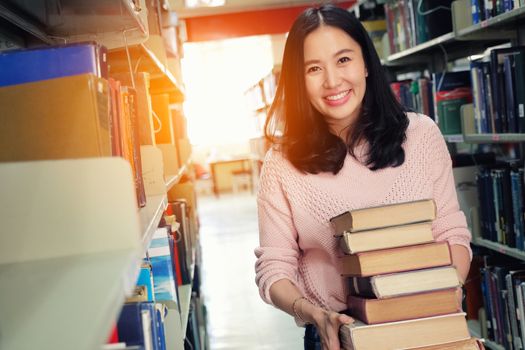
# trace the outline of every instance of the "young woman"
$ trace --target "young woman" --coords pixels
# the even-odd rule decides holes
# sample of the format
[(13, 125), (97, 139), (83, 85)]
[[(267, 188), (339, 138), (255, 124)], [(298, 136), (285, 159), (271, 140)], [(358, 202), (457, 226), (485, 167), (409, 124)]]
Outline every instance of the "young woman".
[(307, 10), (298, 17), (290, 30), (285, 47), (281, 76), (274, 101), (266, 125), (266, 136), (275, 144), (265, 158), (258, 195), (260, 245), (256, 250), (256, 280), (263, 300), (294, 316), (298, 325), (306, 327), (304, 343), (307, 349), (339, 350), (338, 330), (341, 325), (353, 322), (352, 318), (340, 313), (346, 306), (347, 289), (340, 273), (338, 245), (329, 219), (347, 210), (421, 199), (434, 198), (437, 208), (437, 217), (432, 226), (434, 238), (438, 241), (448, 240), (451, 247), (453, 261), (463, 282), (469, 270), (471, 255), (469, 243), (471, 238), (464, 215), (459, 209), (452, 173), (450, 156), (439, 130), (432, 120), (426, 116), (406, 112), (393, 95), (386, 80), (376, 51), (363, 26), (348, 11), (328, 5)]

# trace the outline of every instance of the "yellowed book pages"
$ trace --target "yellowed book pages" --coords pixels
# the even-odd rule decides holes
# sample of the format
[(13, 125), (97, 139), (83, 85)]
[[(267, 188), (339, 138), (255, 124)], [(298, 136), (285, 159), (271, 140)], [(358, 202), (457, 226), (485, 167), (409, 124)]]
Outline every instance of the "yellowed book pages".
[(452, 261), (448, 243), (445, 241), (402, 247), (366, 252), (358, 253), (341, 257), (342, 268), (341, 272), (343, 275), (367, 277), (376, 275), (442, 266), (450, 265)]
[(468, 339), (454, 342), (445, 343), (437, 345), (420, 347), (407, 349), (405, 350), (481, 350), (485, 348), (482, 343), (479, 339), (473, 338)]
[(344, 232), (340, 242), (340, 247), (346, 254), (392, 248), (431, 242), (433, 241), (433, 237), (431, 227), (431, 222), (425, 222), (423, 223), (411, 224), (391, 227), (354, 233), (348, 232)]
[(407, 224), (434, 220), (436, 216), (436, 206), (432, 199), (421, 200), (373, 207), (352, 210), (341, 214), (335, 217), (330, 220), (334, 228), (337, 235), (341, 235), (344, 231), (354, 232)]
[(454, 288), (459, 286), (459, 281), (456, 269), (451, 265), (446, 267), (442, 267), (427, 269), (406, 272), (400, 273), (375, 276), (371, 277), (372, 288), (378, 298), (389, 297), (421, 292), (430, 290)]

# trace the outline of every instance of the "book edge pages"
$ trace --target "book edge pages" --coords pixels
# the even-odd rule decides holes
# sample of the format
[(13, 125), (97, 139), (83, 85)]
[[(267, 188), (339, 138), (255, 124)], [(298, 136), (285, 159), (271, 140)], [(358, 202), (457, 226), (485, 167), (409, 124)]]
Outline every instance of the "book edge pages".
[[(420, 222), (407, 224), (405, 225), (399, 225), (369, 230), (366, 230), (354, 232), (344, 231), (343, 234), (344, 240), (341, 244), (343, 251), (347, 254), (354, 254), (362, 252), (369, 252), (379, 250), (397, 248), (401, 248), (407, 246), (407, 244), (397, 245), (387, 245), (385, 244), (380, 246), (378, 245), (374, 247), (368, 249), (364, 249), (359, 247), (352, 249), (352, 238), (356, 238), (357, 235), (365, 235), (373, 234), (377, 231), (389, 231), (395, 228), (401, 229), (406, 228), (411, 231), (420, 230), (424, 230), (428, 227), (430, 235), (426, 239), (421, 238), (418, 242), (413, 242), (409, 245), (418, 245), (428, 243), (433, 243), (433, 238), (431, 230), (432, 221), (422, 221)], [(376, 232), (379, 234), (382, 232)]]
[[(467, 339), (471, 337), (467, 325), (465, 317), (466, 317), (466, 312), (458, 312), (460, 313), (455, 313), (422, 318), (410, 320), (405, 320), (401, 321), (384, 323), (368, 325), (361, 322), (356, 322), (350, 325), (341, 326), (348, 329), (350, 343), (346, 342), (345, 344), (350, 345), (349, 349), (353, 350), (359, 347), (355, 340), (358, 332), (364, 329), (376, 328), (381, 327), (385, 327), (385, 325), (394, 326), (401, 324), (422, 322), (429, 320), (447, 318), (455, 318), (461, 316), (464, 321), (467, 337), (462, 339)], [(440, 343), (428, 344), (423, 346), (431, 346), (443, 344), (441, 341)]]
[[(432, 198), (418, 200), (389, 204), (363, 208), (348, 211), (351, 217), (357, 215), (361, 212), (366, 212), (370, 213), (374, 211), (387, 209), (388, 210), (397, 207), (409, 207), (417, 205), (420, 203), (424, 203), (430, 205), (432, 208), (432, 216), (430, 219), (426, 219), (418, 221), (412, 223), (431, 221), (435, 219), (437, 210), (435, 202)], [(358, 232), (368, 230), (367, 228), (363, 229), (363, 228), (356, 227), (355, 222), (351, 227), (351, 232)], [(383, 227), (401, 226), (399, 225), (388, 225)]]
[[(426, 269), (417, 270), (394, 273), (372, 276), (371, 281), (372, 288), (377, 298), (386, 298), (385, 296), (381, 295), (380, 290), (380, 282), (384, 283), (389, 282), (384, 280), (382, 282), (381, 279), (387, 279), (396, 275), (401, 274), (422, 275), (420, 274), (430, 273), (435, 270), (441, 270), (452, 271), (455, 277), (454, 281), (455, 281), (454, 285), (449, 286), (436, 289), (432, 290), (439, 290), (446, 289), (455, 288), (459, 287), (459, 279), (457, 275), (457, 271), (454, 266), (448, 265), (444, 266), (433, 267)], [(407, 293), (399, 294), (391, 294), (391, 293), (386, 295), (388, 298), (392, 297), (401, 296)], [(414, 293), (412, 290), (409, 294)]]

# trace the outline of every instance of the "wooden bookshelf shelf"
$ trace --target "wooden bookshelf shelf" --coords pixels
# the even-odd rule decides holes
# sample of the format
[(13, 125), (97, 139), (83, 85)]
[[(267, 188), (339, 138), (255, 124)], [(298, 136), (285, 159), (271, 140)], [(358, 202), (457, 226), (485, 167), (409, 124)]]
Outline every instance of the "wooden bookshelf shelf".
[[(467, 320), (468, 326), (471, 336), (482, 339), (479, 321), (475, 320)], [(486, 348), (494, 350), (504, 350), (506, 349), (502, 346), (498, 344), (487, 339), (483, 339), (484, 344)]]
[(525, 252), (517, 249), (513, 248), (494, 242), (484, 239), (477, 237), (472, 239), (472, 243), (475, 245), (484, 247), (515, 258), (523, 260), (525, 259)]

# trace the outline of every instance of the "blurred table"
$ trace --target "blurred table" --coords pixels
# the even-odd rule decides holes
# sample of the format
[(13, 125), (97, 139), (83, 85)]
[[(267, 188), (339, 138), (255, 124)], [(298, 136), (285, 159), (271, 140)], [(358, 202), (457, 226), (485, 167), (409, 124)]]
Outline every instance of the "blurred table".
[(250, 190), (253, 190), (253, 184), (254, 168), (253, 164), (255, 160), (254, 158), (250, 156), (236, 158), (215, 160), (209, 162), (213, 186), (213, 192), (218, 197), (221, 190), (230, 190), (232, 187), (233, 173), (249, 173), (251, 181), (250, 186)]

